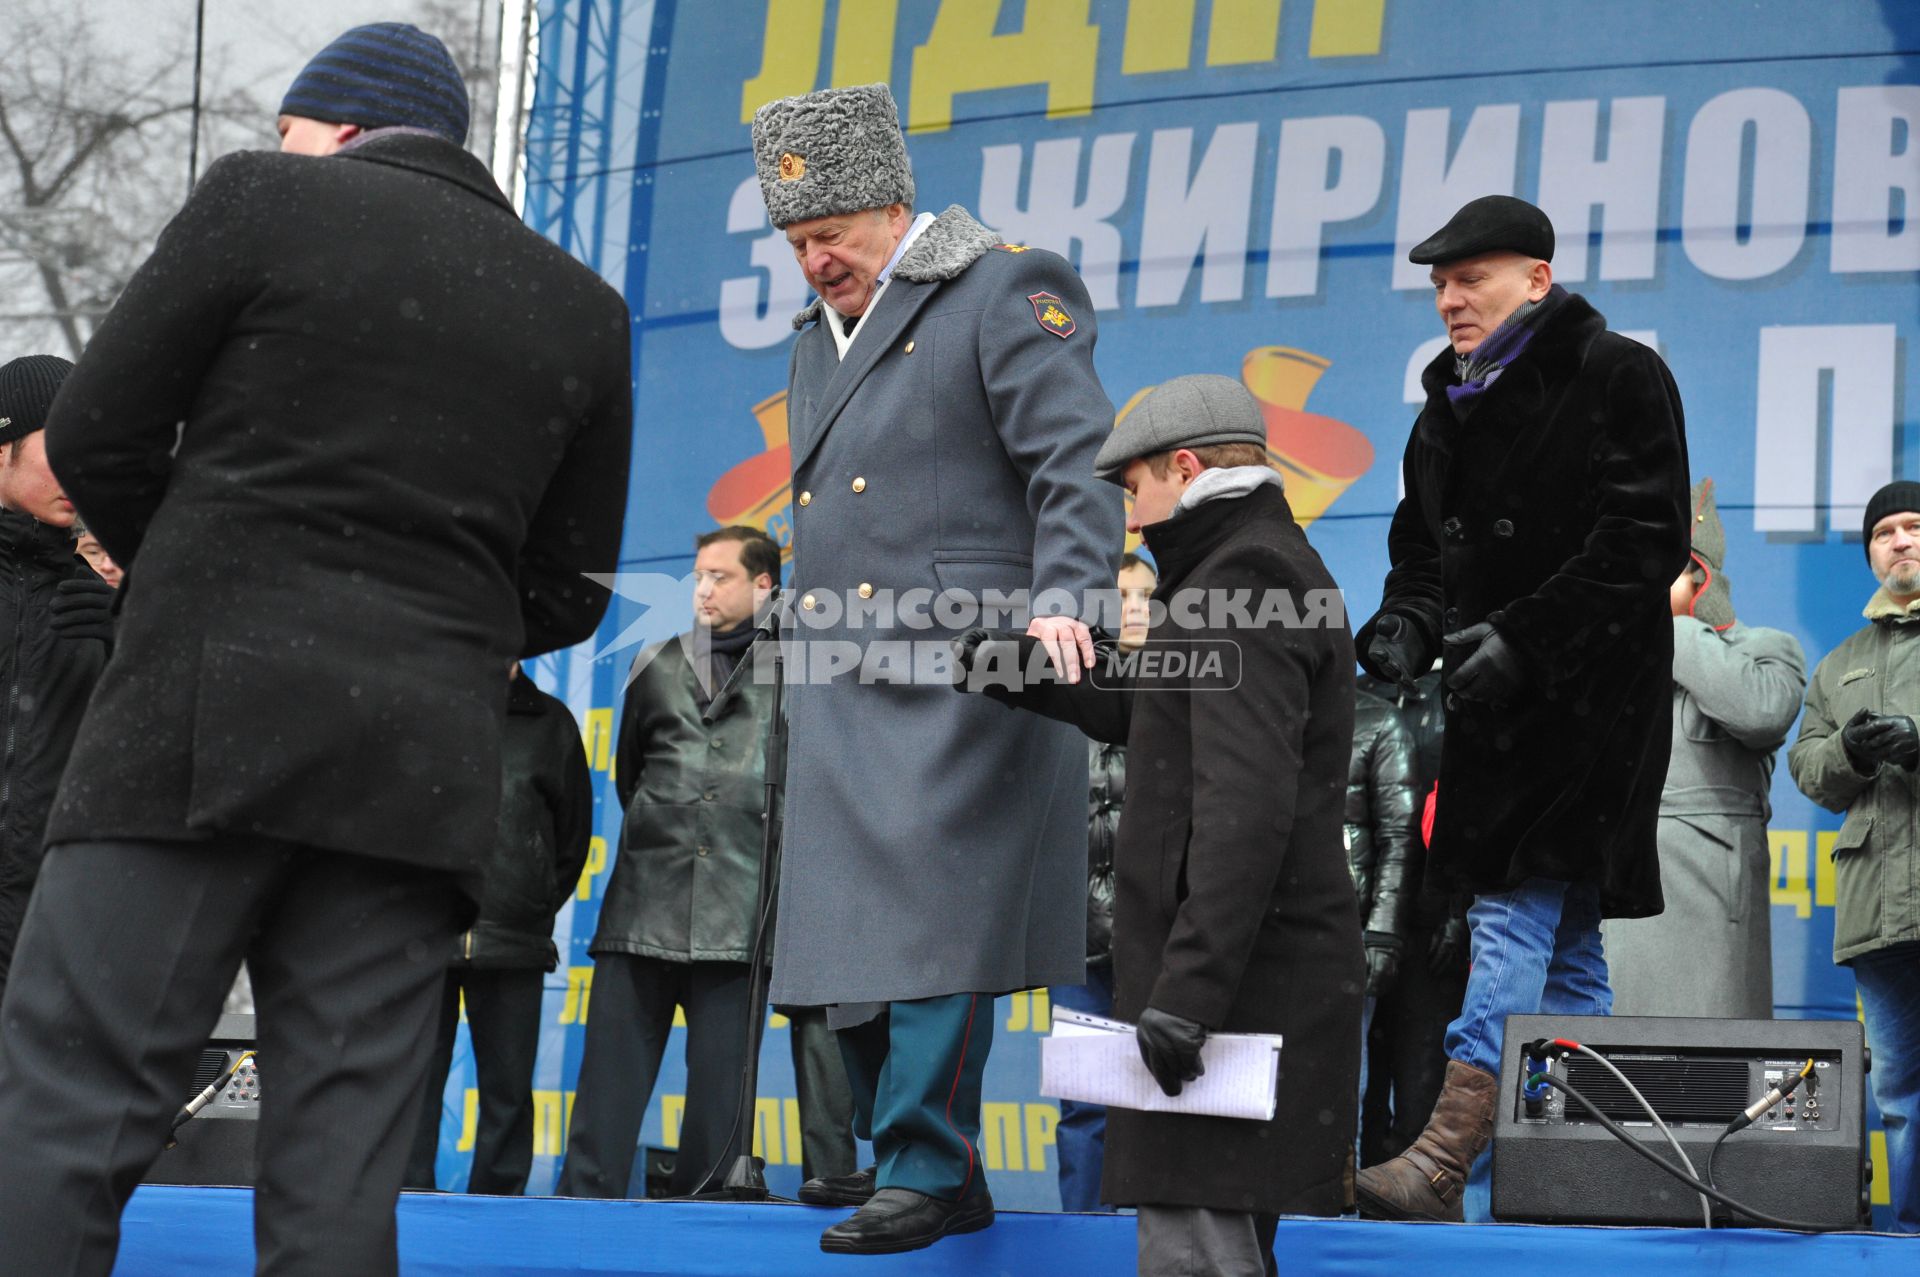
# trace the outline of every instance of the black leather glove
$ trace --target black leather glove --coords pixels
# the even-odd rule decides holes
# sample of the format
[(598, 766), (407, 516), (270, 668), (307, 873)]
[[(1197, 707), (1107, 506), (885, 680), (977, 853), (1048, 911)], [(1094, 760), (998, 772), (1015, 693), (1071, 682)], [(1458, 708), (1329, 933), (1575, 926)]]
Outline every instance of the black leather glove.
[(1175, 1096), (1181, 1093), (1185, 1082), (1194, 1080), (1205, 1074), (1200, 1052), (1209, 1032), (1204, 1026), (1175, 1015), (1148, 1007), (1140, 1015), (1136, 1029), (1136, 1036), (1142, 1059), (1165, 1094)]
[(1454, 665), (1446, 684), (1449, 693), (1461, 699), (1483, 705), (1497, 707), (1510, 703), (1526, 685), (1527, 677), (1517, 652), (1490, 622), (1481, 623), (1443, 636), (1443, 645), (1449, 649), (1465, 649), (1471, 653)]
[(1386, 611), (1375, 620), (1372, 634), (1361, 663), (1375, 676), (1398, 685), (1411, 695), (1415, 690), (1414, 678), (1424, 671), (1422, 644), (1415, 626), (1403, 616)]
[(1844, 726), (1841, 733), (1843, 748), (1856, 769), (1864, 774), (1870, 774), (1883, 764), (1894, 764), (1912, 772), (1920, 763), (1920, 733), (1911, 717), (1879, 715), (1863, 708), (1855, 713)]
[(1429, 971), (1436, 976), (1447, 977), (1458, 975), (1466, 969), (1469, 944), (1469, 928), (1465, 918), (1455, 915), (1447, 918), (1443, 925), (1434, 931), (1428, 947), (1427, 961)]
[(1404, 945), (1400, 939), (1390, 933), (1367, 931), (1364, 935), (1364, 950), (1367, 967), (1365, 996), (1376, 998), (1383, 996), (1391, 987), (1396, 977)]
[(116, 592), (114, 587), (96, 578), (70, 578), (58, 582), (50, 607), (50, 627), (59, 637), (67, 639), (96, 639), (111, 644), (114, 637), (113, 603)]
[(953, 682), (956, 689), (967, 690), (968, 677), (971, 672), (980, 646), (993, 638), (992, 632), (984, 628), (976, 627), (966, 631), (951, 641), (950, 647), (954, 658)]

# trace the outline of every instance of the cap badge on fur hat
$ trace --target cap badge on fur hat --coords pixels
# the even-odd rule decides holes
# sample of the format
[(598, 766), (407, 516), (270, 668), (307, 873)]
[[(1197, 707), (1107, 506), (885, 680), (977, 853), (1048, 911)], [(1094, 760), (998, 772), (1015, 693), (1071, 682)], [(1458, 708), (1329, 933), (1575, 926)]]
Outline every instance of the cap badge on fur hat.
[(1032, 305), (1037, 319), (1043, 329), (1063, 339), (1070, 337), (1076, 330), (1076, 322), (1065, 309), (1061, 299), (1051, 293), (1042, 291), (1028, 296), (1028, 300)]
[(805, 176), (807, 167), (805, 158), (790, 151), (782, 153), (779, 159), (779, 180), (783, 182), (799, 181)]

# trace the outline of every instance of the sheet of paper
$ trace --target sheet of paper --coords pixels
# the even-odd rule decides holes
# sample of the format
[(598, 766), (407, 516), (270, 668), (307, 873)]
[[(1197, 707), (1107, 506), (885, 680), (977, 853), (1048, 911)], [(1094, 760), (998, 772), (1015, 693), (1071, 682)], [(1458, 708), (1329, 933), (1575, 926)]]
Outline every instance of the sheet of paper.
[(1054, 1033), (1042, 1043), (1042, 1095), (1145, 1111), (1177, 1112), (1268, 1121), (1275, 1113), (1280, 1039), (1278, 1035), (1223, 1034), (1211, 1036), (1201, 1051), (1205, 1075), (1185, 1085), (1180, 1096), (1166, 1097), (1142, 1061), (1132, 1027), (1121, 1022), (1064, 1010), (1054, 1011)]

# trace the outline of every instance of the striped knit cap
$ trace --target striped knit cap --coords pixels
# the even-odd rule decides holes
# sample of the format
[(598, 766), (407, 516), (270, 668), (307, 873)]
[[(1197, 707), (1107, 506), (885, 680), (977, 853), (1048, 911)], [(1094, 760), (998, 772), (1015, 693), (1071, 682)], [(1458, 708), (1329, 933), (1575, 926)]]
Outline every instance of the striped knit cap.
[(367, 129), (402, 126), (424, 129), (464, 146), (469, 126), (469, 97), (462, 77), (443, 41), (412, 25), (401, 23), (374, 23), (351, 28), (315, 56), (298, 75), (282, 100), (279, 113), (331, 123), (355, 124)]
[(61, 385), (75, 365), (55, 355), (38, 354), (19, 357), (0, 367), (0, 444), (9, 443), (44, 428), (48, 411)]

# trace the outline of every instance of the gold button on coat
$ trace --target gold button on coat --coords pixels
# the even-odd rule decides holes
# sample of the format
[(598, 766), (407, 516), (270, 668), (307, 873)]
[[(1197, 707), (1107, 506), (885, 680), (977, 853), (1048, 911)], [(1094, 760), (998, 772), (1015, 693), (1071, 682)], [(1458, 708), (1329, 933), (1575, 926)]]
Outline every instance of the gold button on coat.
[(851, 483), (852, 492), (860, 493), (865, 490), (867, 483), (864, 477), (855, 477)]
[(816, 597), (811, 593), (803, 597), (802, 602), (802, 606), (804, 610), (815, 610), (816, 606)]
[(858, 590), (859, 597), (864, 599), (871, 598), (874, 592), (874, 587), (869, 583), (864, 582), (859, 585)]
[(811, 503), (811, 495), (810, 491), (803, 491), (799, 494), (798, 501), (803, 508)]
[(904, 353), (910, 355), (915, 350), (915, 342), (910, 340), (905, 344)]

